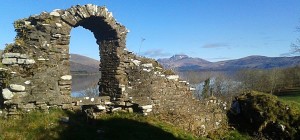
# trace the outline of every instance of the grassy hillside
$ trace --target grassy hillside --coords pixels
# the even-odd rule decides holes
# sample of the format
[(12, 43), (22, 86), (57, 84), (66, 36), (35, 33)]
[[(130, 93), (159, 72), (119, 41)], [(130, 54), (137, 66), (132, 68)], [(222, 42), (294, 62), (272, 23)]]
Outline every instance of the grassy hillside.
[(100, 61), (84, 56), (77, 54), (69, 54), (71, 55), (70, 60), (70, 64), (71, 72), (74, 74), (82, 74), (95, 73), (99, 72), (99, 67)]
[(71, 61), (81, 64), (92, 67), (97, 68), (99, 68), (100, 61), (96, 60), (92, 58), (89, 58), (89, 57), (77, 54), (69, 54), (71, 55), (70, 60)]

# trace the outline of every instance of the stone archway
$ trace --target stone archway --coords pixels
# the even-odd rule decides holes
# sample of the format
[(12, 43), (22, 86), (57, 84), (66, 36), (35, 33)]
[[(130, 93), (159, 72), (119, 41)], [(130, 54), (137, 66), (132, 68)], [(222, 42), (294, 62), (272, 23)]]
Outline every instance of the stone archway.
[[(126, 39), (127, 29), (113, 18), (112, 13), (108, 11), (105, 7), (100, 7), (93, 5), (86, 5), (84, 6), (76, 6), (69, 9), (65, 10), (61, 16), (61, 20), (63, 21), (72, 28), (74, 27), (81, 26), (84, 28), (93, 32), (99, 46), (100, 55), (102, 59), (101, 58), (101, 63), (100, 70), (102, 74), (102, 77), (100, 81), (99, 89), (101, 94), (104, 95), (117, 96), (114, 94), (121, 94), (119, 86), (121, 80), (116, 77), (117, 73), (117, 70), (122, 70), (120, 64), (122, 57), (121, 57), (125, 48), (126, 43)], [(60, 15), (60, 11), (54, 11), (51, 15)]]
[(116, 98), (122, 97), (122, 88), (124, 91), (124, 85), (128, 84), (127, 76), (125, 72), (129, 57), (126, 49), (126, 39), (127, 29), (113, 18), (112, 13), (108, 11), (106, 7), (102, 7), (90, 4), (81, 6), (77, 5), (65, 10), (61, 10), (57, 9), (49, 13), (43, 12), (39, 15), (31, 16), (27, 18), (16, 21), (14, 24), (17, 34), (16, 39), (16, 43), (12, 44), (6, 48), (4, 56), (2, 60), (3, 64), (10, 68), (17, 74), (16, 78), (10, 79), (9, 82), (23, 87), (27, 90), (20, 90), (20, 98), (24, 98), (21, 101), (25, 103), (39, 101), (59, 105), (72, 102), (72, 98), (70, 98), (71, 90), (71, 80), (69, 56), (70, 33), (73, 28), (80, 26), (92, 32), (99, 47), (99, 53), (101, 57), (101, 63), (99, 69), (102, 74), (99, 84), (99, 90), (102, 96), (108, 96)]

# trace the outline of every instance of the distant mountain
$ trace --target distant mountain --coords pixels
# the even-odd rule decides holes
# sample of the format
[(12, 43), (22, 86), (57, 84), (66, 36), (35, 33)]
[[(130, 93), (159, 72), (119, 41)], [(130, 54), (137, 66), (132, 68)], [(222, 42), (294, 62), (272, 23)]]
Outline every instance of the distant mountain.
[(202, 67), (206, 67), (212, 64), (213, 63), (206, 60), (199, 58), (193, 58), (186, 55), (175, 55), (170, 58), (168, 58), (158, 59), (158, 63), (159, 61), (164, 67), (169, 69), (170, 68), (182, 68), (187, 67), (187, 69), (197, 69)]
[(171, 68), (175, 69), (179, 71), (187, 71), (191, 70), (198, 71), (208, 71), (206, 70), (215, 71), (234, 71), (242, 69), (268, 69), (273, 68), (290, 67), (300, 65), (300, 56), (290, 57), (277, 57), (255, 56), (250, 56), (238, 59), (230, 60), (215, 62), (210, 62), (200, 58), (195, 58), (189, 57), (186, 55), (175, 55), (170, 58), (158, 59), (158, 63), (159, 62), (166, 68)]
[(71, 55), (70, 60), (71, 73), (72, 72), (77, 72), (92, 73), (99, 72), (99, 67), (100, 61), (84, 56), (77, 54), (69, 54)]

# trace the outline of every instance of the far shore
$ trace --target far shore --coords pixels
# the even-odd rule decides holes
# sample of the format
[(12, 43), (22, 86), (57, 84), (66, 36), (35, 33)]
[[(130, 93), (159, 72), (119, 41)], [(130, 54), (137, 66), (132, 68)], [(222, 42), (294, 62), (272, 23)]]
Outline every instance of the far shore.
[(71, 70), (71, 75), (101, 75), (101, 73), (99, 72), (92, 72), (94, 73), (88, 72), (72, 72)]

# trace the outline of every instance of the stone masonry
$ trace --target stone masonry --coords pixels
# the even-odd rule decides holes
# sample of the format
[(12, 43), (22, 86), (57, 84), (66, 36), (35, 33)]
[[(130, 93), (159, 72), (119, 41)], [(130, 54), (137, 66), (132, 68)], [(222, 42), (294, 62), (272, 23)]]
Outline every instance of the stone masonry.
[[(37, 109), (46, 111), (50, 108), (58, 108), (74, 110), (83, 108), (82, 109), (93, 118), (102, 113), (118, 111), (139, 112), (145, 115), (152, 115), (200, 135), (204, 135), (227, 124), (225, 112), (226, 103), (214, 98), (202, 101), (197, 100), (192, 96), (192, 92), (187, 81), (182, 81), (177, 75), (168, 72), (159, 64), (154, 60), (137, 56), (126, 49), (126, 37), (128, 30), (114, 19), (112, 13), (104, 7), (88, 4), (86, 5), (77, 5), (65, 10), (57, 9), (49, 13), (43, 12), (39, 15), (31, 16), (27, 18), (15, 21), (14, 25), (17, 35), (15, 39), (15, 43), (7, 45), (1, 58), (2, 66), (0, 69), (0, 82), (2, 93), (0, 97), (0, 106), (7, 115), (13, 115)], [(70, 33), (72, 29), (81, 26), (94, 34), (96, 41), (99, 46), (99, 53), (101, 57), (101, 63), (99, 68), (102, 76), (99, 80), (99, 89), (100, 93), (99, 97), (93, 98), (88, 97), (80, 98), (73, 98), (70, 96), (71, 92), (71, 81), (72, 77), (70, 73), (69, 51)]]

